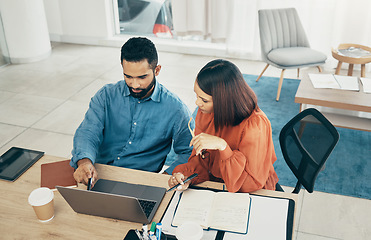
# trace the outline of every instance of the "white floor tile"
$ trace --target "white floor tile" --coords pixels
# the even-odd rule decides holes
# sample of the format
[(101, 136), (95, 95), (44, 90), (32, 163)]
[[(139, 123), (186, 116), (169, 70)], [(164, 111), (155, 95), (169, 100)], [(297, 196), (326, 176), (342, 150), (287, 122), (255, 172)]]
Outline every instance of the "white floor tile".
[(9, 92), (5, 91), (0, 91), (0, 105), (3, 101), (4, 102), (14, 96), (16, 93)]
[(24, 131), (27, 128), (21, 127), (5, 124), (1, 124), (0, 122), (0, 147), (7, 143), (7, 142), (11, 140)]
[(95, 95), (95, 93), (105, 85), (110, 83), (114, 83), (118, 82), (114, 80), (108, 80), (99, 78), (94, 81), (78, 92), (73, 96), (69, 99), (71, 100), (81, 102), (87, 104), (87, 107), (89, 103), (91, 98)]
[(297, 234), (297, 238), (295, 239), (300, 240), (342, 240), (338, 238), (336, 238), (327, 237), (316, 235), (310, 234), (299, 232)]
[(65, 67), (66, 66), (70, 64), (79, 59), (79, 57), (77, 56), (62, 54), (57, 54), (53, 52), (52, 52), (51, 56), (48, 58), (41, 61), (31, 63), (15, 65), (17, 69), (31, 70), (38, 71), (57, 73), (61, 73)]
[(112, 68), (107, 71), (100, 76), (99, 77), (100, 79), (104, 79), (111, 82), (116, 82), (124, 79), (123, 75), (123, 71), (122, 66), (118, 61), (117, 64)]
[(27, 91), (27, 94), (38, 96), (42, 96), (46, 97), (62, 99), (66, 100), (88, 85), (96, 79), (94, 78), (63, 74), (64, 75), (58, 74), (54, 74), (46, 79), (42, 79), (37, 82), (37, 88), (32, 88)]
[(31, 89), (36, 89), (39, 87), (38, 82), (41, 80), (46, 79), (53, 74), (49, 72), (37, 71), (33, 70), (21, 69), (17, 67), (19, 65), (9, 65), (5, 67), (4, 66), (5, 70), (0, 73), (0, 90), (7, 91), (17, 93), (27, 93)]
[(168, 64), (174, 65), (174, 63), (179, 63), (183, 56), (183, 54), (167, 52), (165, 52), (161, 51), (163, 52), (158, 52), (158, 63), (163, 66), (166, 65), (170, 65)]
[(51, 112), (31, 127), (33, 128), (45, 130), (53, 132), (68, 134), (73, 135), (80, 124), (81, 123), (88, 108), (88, 105), (86, 104), (74, 101), (67, 101)]
[(66, 159), (70, 155), (72, 148), (73, 135), (69, 135), (50, 132), (41, 130), (33, 129), (29, 129), (24, 132), (0, 148), (0, 152), (1, 154), (10, 148), (14, 146), (26, 148), (35, 150), (44, 151), (46, 154), (55, 156), (66, 157)]
[(370, 219), (371, 213), (371, 201), (369, 200), (319, 192), (311, 193), (313, 194), (305, 193), (301, 213), (299, 231), (312, 234), (340, 239), (370, 239), (371, 233), (371, 223)]
[(180, 87), (189, 88), (193, 89), (193, 86), (197, 76), (197, 74), (201, 68), (202, 67), (198, 68), (197, 66), (175, 66), (169, 65), (167, 66), (163, 66), (159, 75), (157, 78), (159, 82), (166, 86), (171, 86), (169, 85)]
[(90, 59), (92, 58), (83, 57), (85, 58), (81, 58), (66, 66), (63, 68), (62, 73), (73, 75), (80, 76), (95, 78), (99, 77), (100, 76), (111, 69), (115, 66), (115, 62), (112, 60), (105, 58), (96, 58)]
[(56, 107), (62, 103), (62, 100), (51, 98), (35, 96), (28, 95), (22, 94), (17, 94), (5, 102), (0, 104), (0, 113), (7, 113), (5, 114), (0, 114), (0, 122), (15, 125), (21, 126), (28, 127), (35, 123), (43, 117), (49, 112), (56, 108)]
[(188, 54), (184, 54), (179, 60), (180, 61), (175, 61), (171, 64), (176, 66), (191, 67), (195, 67), (197, 72), (209, 62), (213, 60), (218, 59), (218, 57), (208, 56), (196, 56)]

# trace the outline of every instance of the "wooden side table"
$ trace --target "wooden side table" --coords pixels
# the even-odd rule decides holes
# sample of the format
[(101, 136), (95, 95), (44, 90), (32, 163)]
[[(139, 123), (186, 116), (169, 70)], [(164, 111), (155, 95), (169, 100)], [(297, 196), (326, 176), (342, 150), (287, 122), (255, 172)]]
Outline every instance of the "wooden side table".
[(354, 64), (361, 64), (361, 77), (365, 77), (365, 64), (371, 62), (371, 54), (369, 55), (364, 56), (360, 57), (353, 57), (340, 54), (339, 54), (338, 50), (353, 48), (359, 48), (367, 51), (371, 53), (371, 48), (369, 47), (357, 44), (340, 44), (337, 49), (332, 49), (332, 56), (339, 61), (335, 72), (336, 75), (339, 74), (341, 67), (343, 62), (348, 63), (349, 63), (348, 72), (348, 76), (352, 76), (353, 74), (353, 68)]

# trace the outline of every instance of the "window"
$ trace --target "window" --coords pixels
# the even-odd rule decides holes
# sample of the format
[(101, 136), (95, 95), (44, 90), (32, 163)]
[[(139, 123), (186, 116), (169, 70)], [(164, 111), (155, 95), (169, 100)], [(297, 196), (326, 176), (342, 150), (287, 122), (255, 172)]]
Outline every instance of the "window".
[(117, 9), (118, 13), (120, 34), (130, 34), (135, 33), (152, 35), (153, 34), (159, 37), (163, 37), (172, 38), (173, 23), (172, 18), (171, 4), (171, 0), (165, 0), (161, 1), (157, 0), (117, 0)]

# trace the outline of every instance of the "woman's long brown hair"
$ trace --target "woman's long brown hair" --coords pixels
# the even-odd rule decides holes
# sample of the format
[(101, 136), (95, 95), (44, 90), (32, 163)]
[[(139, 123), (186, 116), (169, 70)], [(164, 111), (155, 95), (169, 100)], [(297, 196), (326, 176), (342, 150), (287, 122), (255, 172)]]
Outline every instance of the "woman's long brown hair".
[(226, 60), (218, 59), (210, 62), (203, 67), (198, 74), (196, 80), (201, 90), (207, 94), (212, 96), (213, 100), (214, 120), (215, 130), (217, 131), (224, 126), (235, 126), (241, 123), (245, 119), (249, 117), (255, 109), (258, 109), (257, 98), (254, 92), (251, 88), (245, 81), (242, 74), (236, 65)]

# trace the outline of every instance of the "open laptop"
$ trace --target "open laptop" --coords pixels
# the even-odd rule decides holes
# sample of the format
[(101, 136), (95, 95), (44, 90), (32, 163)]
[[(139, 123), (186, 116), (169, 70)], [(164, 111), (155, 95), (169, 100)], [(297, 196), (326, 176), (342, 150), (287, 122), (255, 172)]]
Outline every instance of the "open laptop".
[(135, 222), (147, 224), (151, 222), (166, 192), (165, 188), (149, 186), (137, 184), (133, 184), (102, 179), (99, 179), (90, 191), (76, 188), (69, 188), (58, 186), (56, 187), (61, 194), (75, 212), (86, 214)]

